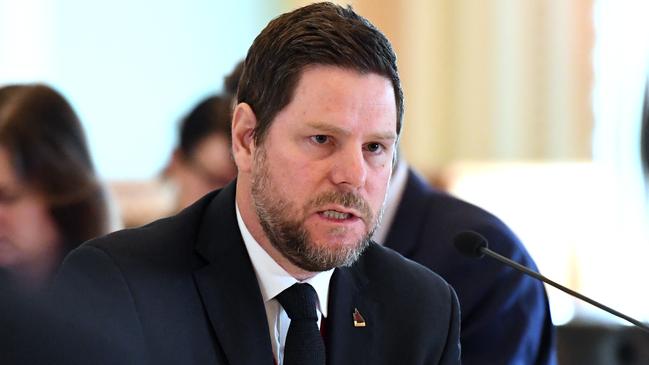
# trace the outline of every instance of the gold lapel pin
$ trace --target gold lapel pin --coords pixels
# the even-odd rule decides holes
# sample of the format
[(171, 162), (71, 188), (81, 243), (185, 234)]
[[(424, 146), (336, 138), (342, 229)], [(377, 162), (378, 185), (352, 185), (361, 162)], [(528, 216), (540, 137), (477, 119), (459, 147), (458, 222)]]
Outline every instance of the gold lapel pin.
[(354, 310), (353, 317), (353, 321), (354, 327), (365, 327), (366, 325), (365, 319), (363, 317), (356, 307)]

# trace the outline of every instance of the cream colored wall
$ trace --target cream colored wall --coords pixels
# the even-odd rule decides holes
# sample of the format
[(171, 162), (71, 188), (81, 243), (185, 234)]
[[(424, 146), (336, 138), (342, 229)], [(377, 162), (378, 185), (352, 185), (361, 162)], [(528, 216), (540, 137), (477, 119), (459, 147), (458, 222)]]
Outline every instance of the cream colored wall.
[[(406, 97), (406, 125), (401, 146), (409, 161), (427, 174), (456, 160), (515, 160), (519, 159), (554, 160), (591, 159), (592, 118), (590, 96), (592, 80), (591, 51), (593, 43), (592, 18), (592, 0), (405, 0), (396, 2), (389, 0), (357, 0), (350, 2), (358, 12), (369, 19), (387, 35), (395, 47)], [(305, 1), (286, 1), (287, 10), (310, 2)]]

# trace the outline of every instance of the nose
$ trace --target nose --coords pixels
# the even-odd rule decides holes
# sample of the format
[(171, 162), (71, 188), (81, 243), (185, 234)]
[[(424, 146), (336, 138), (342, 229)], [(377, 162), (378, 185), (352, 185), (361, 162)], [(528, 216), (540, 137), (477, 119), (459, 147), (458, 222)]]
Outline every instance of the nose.
[(331, 178), (334, 184), (338, 186), (343, 186), (351, 190), (357, 190), (364, 186), (367, 178), (367, 167), (362, 147), (356, 146), (350, 146), (333, 155), (333, 167), (331, 173)]

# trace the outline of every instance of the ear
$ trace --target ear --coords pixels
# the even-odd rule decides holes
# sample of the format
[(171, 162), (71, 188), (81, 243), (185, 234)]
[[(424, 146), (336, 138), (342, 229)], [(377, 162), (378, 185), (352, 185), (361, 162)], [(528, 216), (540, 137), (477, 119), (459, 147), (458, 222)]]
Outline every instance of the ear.
[(256, 116), (250, 106), (246, 103), (239, 103), (235, 108), (233, 113), (232, 130), (232, 153), (239, 172), (250, 172), (252, 162), (255, 150), (255, 146), (253, 136), (253, 131), (257, 124)]

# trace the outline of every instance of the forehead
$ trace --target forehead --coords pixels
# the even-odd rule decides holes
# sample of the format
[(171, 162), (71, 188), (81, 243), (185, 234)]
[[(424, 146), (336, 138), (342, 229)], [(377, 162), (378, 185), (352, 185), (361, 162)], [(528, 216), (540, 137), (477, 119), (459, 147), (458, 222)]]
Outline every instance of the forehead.
[(315, 65), (303, 70), (294, 89), (293, 96), (289, 104), (277, 114), (277, 121), (290, 117), (296, 118), (303, 123), (328, 123), (341, 124), (355, 123), (359, 127), (364, 126), (368, 128), (388, 130), (396, 133), (397, 111), (394, 90), (390, 79), (375, 73), (362, 73), (355, 70), (333, 66)]

